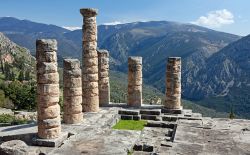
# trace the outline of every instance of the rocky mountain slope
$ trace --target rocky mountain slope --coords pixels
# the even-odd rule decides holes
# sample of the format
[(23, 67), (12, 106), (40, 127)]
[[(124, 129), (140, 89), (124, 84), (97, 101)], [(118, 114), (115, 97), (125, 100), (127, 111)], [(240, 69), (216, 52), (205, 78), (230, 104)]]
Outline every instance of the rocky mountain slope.
[[(189, 24), (183, 24), (174, 22), (160, 21), (154, 21), (150, 22), (139, 22), (116, 25), (102, 25), (98, 26), (98, 44), (99, 48), (104, 48), (110, 50), (111, 62), (111, 69), (127, 73), (127, 58), (131, 55), (143, 56), (143, 67), (144, 83), (155, 87), (164, 92), (166, 60), (167, 56), (178, 56), (182, 57), (182, 83), (183, 89), (182, 96), (187, 99), (201, 101), (206, 105), (214, 105), (219, 99), (222, 107), (232, 104), (232, 101), (227, 101), (228, 94), (237, 94), (239, 89), (245, 91), (249, 89), (245, 84), (245, 73), (245, 68), (243, 72), (242, 66), (249, 66), (247, 57), (243, 60), (245, 53), (239, 52), (237, 54), (233, 52), (242, 47), (246, 50), (247, 42), (243, 43), (235, 49), (231, 49), (229, 44), (234, 42), (241, 38), (240, 36), (216, 31), (202, 27)], [(0, 30), (12, 40), (21, 45), (30, 49), (34, 54), (35, 44), (35, 39), (40, 38), (54, 38), (58, 40), (59, 48), (59, 61), (64, 57), (74, 57), (79, 58), (81, 55), (81, 40), (82, 34), (81, 30), (70, 31), (56, 26), (37, 23), (25, 20), (21, 20), (5, 17), (7, 18), (0, 18)], [(250, 99), (241, 93), (237, 95), (233, 95), (235, 100), (241, 99), (245, 102), (241, 104), (248, 103)], [(237, 57), (237, 61), (230, 60), (233, 56)], [(230, 52), (223, 52), (227, 47)], [(244, 61), (243, 65), (238, 61)], [(211, 106), (213, 108), (218, 109), (217, 107)], [(230, 108), (226, 108), (226, 112)], [(240, 85), (242, 87), (235, 87)]]
[(17, 74), (22, 70), (23, 71), (28, 71), (32, 72), (34, 70), (35, 64), (35, 58), (31, 55), (29, 50), (16, 44), (7, 38), (4, 34), (0, 32), (0, 55), (1, 73), (3, 73), (7, 65), (8, 65), (13, 72)]
[(212, 107), (221, 111), (224, 110), (230, 110), (232, 107), (236, 113), (241, 116), (249, 118), (250, 110), (250, 47), (250, 35), (249, 35), (227, 46), (212, 56), (206, 61), (207, 65), (198, 72), (199, 77), (198, 75), (195, 79), (195, 81), (191, 87), (190, 85), (190, 93), (199, 94), (206, 94), (206, 96), (213, 97), (206, 99), (204, 103), (200, 103), (208, 107)]

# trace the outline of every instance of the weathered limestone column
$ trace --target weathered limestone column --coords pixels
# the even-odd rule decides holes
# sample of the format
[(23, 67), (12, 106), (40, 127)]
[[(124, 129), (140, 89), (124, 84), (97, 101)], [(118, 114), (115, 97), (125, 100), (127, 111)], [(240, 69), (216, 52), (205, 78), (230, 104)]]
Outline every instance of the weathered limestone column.
[(167, 64), (166, 79), (166, 97), (164, 105), (166, 109), (181, 109), (181, 58), (179, 57), (169, 57), (168, 60)]
[(63, 82), (64, 90), (63, 94), (64, 98), (64, 112), (63, 119), (66, 124), (74, 124), (82, 122), (83, 118), (82, 107), (82, 87), (80, 63), (80, 61), (76, 59), (65, 59), (64, 62)]
[(140, 107), (142, 103), (142, 57), (129, 57), (128, 60), (128, 101), (127, 101), (129, 106), (138, 107)]
[(97, 10), (95, 9), (88, 8), (84, 9), (80, 9), (80, 13), (84, 16), (83, 23), (83, 53), (82, 52), (83, 58), (82, 78), (82, 82), (83, 104), (82, 102), (84, 112), (95, 112), (99, 111), (99, 100), (98, 79), (98, 56), (96, 48), (97, 48), (97, 29), (96, 20)]
[(45, 139), (50, 139), (59, 137), (61, 133), (61, 121), (60, 114), (59, 97), (60, 92), (59, 89), (59, 75), (57, 69), (57, 40), (49, 39), (36, 40), (36, 48), (37, 70), (37, 92), (38, 114), (38, 137)]
[(110, 92), (109, 75), (109, 54), (107, 50), (97, 50), (98, 52), (98, 69), (99, 87), (99, 102), (100, 106), (103, 106), (109, 104), (110, 100)]

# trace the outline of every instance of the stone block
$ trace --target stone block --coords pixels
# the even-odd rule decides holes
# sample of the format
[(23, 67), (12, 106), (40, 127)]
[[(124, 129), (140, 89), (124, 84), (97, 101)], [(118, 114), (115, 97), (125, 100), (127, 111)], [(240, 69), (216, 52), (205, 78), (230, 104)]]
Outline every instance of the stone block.
[(58, 67), (56, 62), (38, 62), (37, 65), (37, 73), (40, 74), (55, 73), (58, 71), (57, 68)]
[(40, 52), (36, 53), (38, 54), (38, 60), (36, 61), (41, 62), (56, 62), (57, 60), (57, 55), (55, 51), (51, 51), (53, 52)]
[(64, 77), (63, 82), (64, 80), (63, 85), (64, 83), (64, 87), (68, 88), (77, 87), (82, 87), (82, 79), (80, 78), (72, 78), (74, 77), (68, 78)]
[(47, 147), (57, 147), (59, 146), (69, 137), (67, 132), (62, 132), (57, 138), (49, 139), (42, 139), (38, 137), (34, 137), (32, 140), (33, 145)]
[(41, 40), (36, 40), (36, 47), (37, 51), (41, 51), (41, 52), (45, 51), (49, 52), (50, 51), (57, 51), (57, 41), (54, 39), (39, 39)]
[(82, 94), (82, 88), (81, 87), (73, 88), (75, 87), (71, 88), (65, 88), (64, 91), (64, 95), (67, 96), (81, 96)]
[(155, 115), (141, 115), (141, 119), (146, 120), (156, 120), (157, 118), (157, 116)]
[(57, 138), (61, 136), (61, 126), (56, 127), (47, 129), (40, 126), (38, 126), (38, 137), (44, 139), (52, 139)]
[(133, 120), (133, 115), (121, 115), (121, 120)]
[(59, 115), (58, 117), (50, 119), (48, 119), (38, 120), (38, 123), (41, 128), (49, 129), (52, 128), (59, 127), (61, 124), (61, 119)]
[(60, 84), (38, 84), (37, 87), (37, 91), (39, 95), (49, 95), (53, 96), (58, 95), (60, 94), (59, 85)]
[(153, 115), (160, 115), (161, 113), (161, 109), (156, 110), (152, 110), (142, 109), (140, 110), (140, 114)]
[(64, 104), (64, 113), (69, 114), (77, 114), (82, 112), (82, 105), (81, 104), (77, 104), (71, 103), (73, 104)]
[(85, 82), (94, 82), (98, 81), (98, 74), (94, 73), (96, 74), (85, 74), (82, 76), (82, 80)]
[(139, 115), (139, 111), (131, 110), (118, 110), (118, 114), (123, 115)]
[(40, 107), (38, 107), (38, 115), (41, 117), (39, 118), (46, 119), (57, 118), (60, 114), (60, 106), (57, 104), (55, 105), (44, 108)]
[(83, 120), (83, 114), (81, 111), (80, 113), (72, 114), (66, 114), (66, 112), (63, 116), (63, 119), (64, 123), (69, 124), (74, 124), (81, 123)]
[(39, 154), (39, 152), (36, 148), (32, 148), (30, 147), (24, 142), (20, 140), (13, 140), (5, 142), (0, 145), (0, 154), (3, 155), (35, 155)]
[(65, 70), (63, 71), (63, 75), (64, 77), (69, 78), (69, 77), (72, 78), (70, 77), (75, 78), (80, 78), (81, 76), (81, 69), (75, 69), (73, 70)]
[(141, 120), (141, 116), (139, 115), (133, 115), (133, 120)]
[(37, 76), (37, 80), (38, 84), (54, 84), (59, 83), (59, 74), (57, 73), (48, 73), (46, 74), (38, 74)]
[(64, 67), (63, 65), (64, 69), (65, 70), (79, 70), (80, 68), (80, 61), (77, 59), (64, 59)]

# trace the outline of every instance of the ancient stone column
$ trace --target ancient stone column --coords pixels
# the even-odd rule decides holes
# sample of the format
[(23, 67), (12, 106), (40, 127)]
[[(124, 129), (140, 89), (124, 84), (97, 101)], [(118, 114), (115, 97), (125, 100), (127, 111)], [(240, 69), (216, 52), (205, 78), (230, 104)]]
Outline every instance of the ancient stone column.
[(59, 76), (57, 68), (57, 41), (50, 39), (42, 39), (36, 41), (36, 48), (37, 70), (37, 97), (38, 111), (37, 109), (38, 117), (38, 137), (45, 139), (50, 139), (59, 137), (61, 130), (60, 105), (58, 104), (60, 91), (59, 90)]
[(64, 112), (63, 119), (66, 124), (74, 124), (82, 122), (83, 118), (82, 107), (82, 87), (80, 63), (80, 61), (76, 59), (65, 59), (64, 62), (63, 81), (64, 90), (63, 94), (64, 100)]
[(142, 103), (142, 57), (129, 57), (128, 60), (128, 101), (127, 101), (129, 106), (136, 107), (140, 107)]
[(179, 57), (169, 57), (168, 60), (167, 64), (166, 77), (166, 97), (164, 105), (166, 109), (181, 109), (181, 58)]
[(110, 92), (109, 75), (109, 54), (107, 50), (98, 50), (98, 69), (99, 87), (99, 102), (100, 106), (103, 106), (109, 104), (110, 100)]
[(97, 48), (97, 27), (96, 20), (97, 10), (89, 8), (85, 9), (81, 9), (80, 12), (83, 16), (83, 47), (83, 52), (82, 54), (83, 58), (82, 79), (82, 83), (83, 102), (82, 104), (84, 113), (85, 112), (97, 112), (99, 109), (99, 100), (98, 79), (98, 56), (96, 48)]

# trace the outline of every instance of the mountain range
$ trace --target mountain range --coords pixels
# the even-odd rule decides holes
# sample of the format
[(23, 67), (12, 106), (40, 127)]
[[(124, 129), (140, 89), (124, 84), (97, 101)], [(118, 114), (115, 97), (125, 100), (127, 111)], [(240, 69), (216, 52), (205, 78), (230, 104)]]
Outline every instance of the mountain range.
[[(167, 56), (180, 56), (182, 59), (182, 94), (183, 98), (195, 101), (198, 104), (224, 112), (229, 112), (233, 107), (236, 114), (242, 117), (249, 117), (250, 105), (250, 99), (248, 91), (250, 86), (249, 80), (250, 76), (249, 72), (250, 66), (250, 51), (249, 36), (243, 37), (231, 34), (216, 31), (195, 25), (164, 21), (153, 21), (149, 22), (138, 22), (115, 25), (98, 25), (98, 47), (109, 50), (111, 59), (111, 69), (126, 73), (127, 71), (127, 60), (128, 56), (143, 56), (143, 69), (144, 83), (148, 84), (164, 92), (166, 63)], [(35, 52), (35, 40), (39, 38), (54, 38), (58, 40), (59, 50), (59, 62), (64, 57), (80, 58), (81, 54), (82, 34), (81, 30), (70, 31), (59, 26), (43, 24), (25, 20), (21, 20), (10, 17), (0, 18), (0, 31), (16, 43), (27, 48), (34, 54)]]

